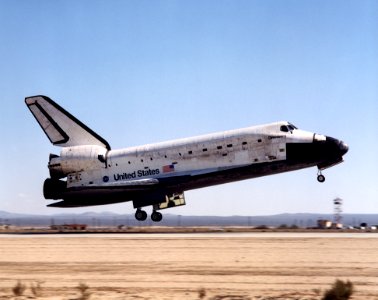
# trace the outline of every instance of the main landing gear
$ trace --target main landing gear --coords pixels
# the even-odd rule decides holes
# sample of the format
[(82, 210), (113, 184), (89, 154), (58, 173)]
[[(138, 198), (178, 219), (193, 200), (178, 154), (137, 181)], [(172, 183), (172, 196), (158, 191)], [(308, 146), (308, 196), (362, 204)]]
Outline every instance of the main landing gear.
[(322, 174), (320, 170), (318, 172), (317, 178), (318, 182), (323, 183), (325, 180), (325, 176), (323, 175)]
[(151, 215), (151, 217), (152, 221), (156, 222), (160, 222), (161, 221), (163, 216), (162, 215), (161, 213), (154, 210)]
[[(138, 208), (135, 214), (135, 218), (139, 221), (145, 221), (147, 218), (147, 214), (145, 211)], [(151, 215), (151, 220), (154, 222), (159, 222), (161, 221), (163, 217), (161, 213), (154, 210), (153, 211)]]
[(147, 217), (147, 213), (145, 211), (138, 208), (135, 214), (135, 218), (139, 221), (145, 221)]

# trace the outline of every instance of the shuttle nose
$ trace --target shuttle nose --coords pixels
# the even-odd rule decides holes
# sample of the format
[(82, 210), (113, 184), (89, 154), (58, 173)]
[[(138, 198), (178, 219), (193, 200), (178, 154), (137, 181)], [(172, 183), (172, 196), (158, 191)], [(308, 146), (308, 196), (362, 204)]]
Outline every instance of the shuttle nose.
[(333, 153), (338, 156), (341, 157), (348, 152), (349, 148), (349, 146), (344, 142), (340, 140), (327, 136), (326, 138), (326, 142), (329, 146), (329, 149), (331, 153)]
[(324, 169), (330, 167), (343, 161), (343, 155), (347, 153), (349, 149), (348, 145), (344, 142), (338, 139), (333, 138), (329, 136), (325, 136), (325, 141), (320, 141), (317, 145), (316, 149), (317, 157), (321, 159), (321, 161), (318, 165), (318, 169)]
[(341, 141), (340, 140), (339, 147), (339, 148), (341, 156), (342, 156), (348, 152), (349, 148), (349, 147), (345, 142)]

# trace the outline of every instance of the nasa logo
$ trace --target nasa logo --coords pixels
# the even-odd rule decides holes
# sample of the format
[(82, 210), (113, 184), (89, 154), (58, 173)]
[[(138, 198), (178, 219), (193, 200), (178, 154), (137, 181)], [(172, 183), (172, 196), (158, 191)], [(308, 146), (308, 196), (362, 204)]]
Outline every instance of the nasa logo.
[(104, 176), (103, 178), (103, 182), (108, 182), (109, 181), (109, 177), (108, 176)]

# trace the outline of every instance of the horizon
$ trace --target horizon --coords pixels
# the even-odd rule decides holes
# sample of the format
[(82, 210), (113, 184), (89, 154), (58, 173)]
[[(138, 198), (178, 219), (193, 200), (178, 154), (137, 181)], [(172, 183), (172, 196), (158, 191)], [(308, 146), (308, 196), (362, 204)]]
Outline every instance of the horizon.
[[(268, 217), (272, 216), (291, 215), (327, 215), (334, 216), (334, 213), (322, 213), (312, 212), (284, 213), (280, 213), (269, 215), (192, 215), (176, 214), (173, 212), (169, 212), (164, 214), (166, 216), (171, 216), (194, 217), (219, 217), (223, 218), (232, 217)], [(121, 213), (109, 211), (96, 212), (96, 211), (77, 212), (63, 213), (56, 212), (52, 214), (22, 213), (0, 210), (0, 214), (2, 213), (17, 214), (35, 216), (47, 217), (57, 215), (83, 215), (87, 214), (110, 215), (133, 215), (135, 212), (129, 212)], [(369, 215), (378, 216), (378, 213), (341, 213), (342, 216), (347, 215), (345, 216), (356, 215)], [(140, 223), (143, 224), (143, 222)]]

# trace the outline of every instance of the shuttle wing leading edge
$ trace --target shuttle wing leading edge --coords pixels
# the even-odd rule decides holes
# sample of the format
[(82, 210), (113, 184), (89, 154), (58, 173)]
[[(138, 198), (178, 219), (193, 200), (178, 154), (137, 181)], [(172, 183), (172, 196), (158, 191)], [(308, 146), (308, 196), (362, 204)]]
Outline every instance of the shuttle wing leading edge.
[(35, 118), (53, 145), (63, 147), (67, 147), (85, 145), (97, 145), (110, 150), (110, 146), (106, 140), (101, 137), (61, 107), (48, 97), (44, 96), (33, 96), (25, 98), (25, 102)]

